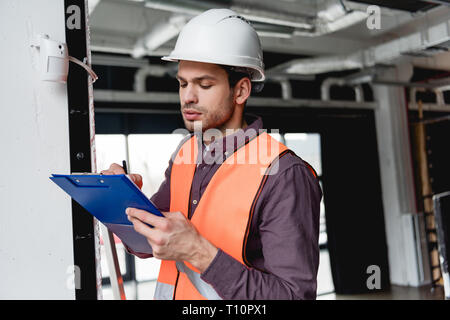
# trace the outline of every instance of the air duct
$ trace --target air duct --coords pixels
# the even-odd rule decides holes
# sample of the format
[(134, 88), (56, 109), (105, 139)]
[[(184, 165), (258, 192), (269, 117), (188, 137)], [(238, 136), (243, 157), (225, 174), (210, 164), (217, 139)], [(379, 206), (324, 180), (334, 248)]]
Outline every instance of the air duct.
[(177, 36), (183, 27), (188, 21), (188, 16), (176, 14), (171, 16), (167, 22), (159, 24), (153, 27), (152, 28), (151, 32), (143, 36), (137, 40), (132, 52), (132, 57), (139, 58), (147, 54), (147, 53), (155, 50), (168, 41)]
[[(341, 4), (337, 4), (336, 1), (329, 1), (325, 3), (324, 9), (317, 11), (316, 17), (312, 17), (307, 15), (282, 13), (271, 11), (267, 9), (262, 9), (251, 7), (245, 7), (238, 5), (233, 5), (229, 8), (253, 23), (257, 32), (259, 28), (257, 22), (261, 25), (267, 25), (287, 27), (294, 29), (290, 35), (319, 36), (342, 29), (366, 19), (368, 16), (367, 12), (356, 10), (346, 11)], [(185, 14), (191, 16), (197, 15), (209, 9), (223, 7), (216, 3), (204, 1), (180, 0), (145, 0), (145, 6), (149, 8), (167, 11), (180, 14)], [(263, 30), (267, 33), (269, 31)]]
[(448, 17), (450, 16), (450, 10), (445, 8), (447, 15), (441, 15), (441, 21), (430, 24), (429, 21), (436, 21), (429, 17), (424, 17), (422, 30), (417, 31), (417, 25), (414, 32), (384, 43), (361, 50), (349, 55), (344, 55), (306, 59), (297, 59), (286, 62), (268, 70), (268, 72), (272, 72), (290, 74), (314, 74), (335, 71), (366, 68), (375, 66), (377, 64), (383, 64), (395, 62), (396, 59), (411, 55), (411, 53), (419, 53), (434, 47), (447, 48), (450, 40), (450, 22)]

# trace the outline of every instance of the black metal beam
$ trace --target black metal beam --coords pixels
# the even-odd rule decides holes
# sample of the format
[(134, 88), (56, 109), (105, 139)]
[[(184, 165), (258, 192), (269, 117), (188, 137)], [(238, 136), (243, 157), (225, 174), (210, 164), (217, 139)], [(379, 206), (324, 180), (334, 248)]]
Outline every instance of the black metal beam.
[[(88, 75), (85, 70), (74, 64), (70, 64), (67, 85), (69, 116), (70, 162), (71, 172), (91, 172), (91, 152), (90, 129), (89, 106)], [(80, 272), (74, 276), (81, 277), (75, 281), (80, 284), (75, 293), (77, 300), (97, 300), (97, 288), (95, 254), (94, 222), (92, 216), (72, 199), (73, 244), (74, 254), (74, 262)], [(86, 19), (85, 0), (64, 0), (66, 28), (65, 33), (69, 54), (82, 62), (87, 56)]]

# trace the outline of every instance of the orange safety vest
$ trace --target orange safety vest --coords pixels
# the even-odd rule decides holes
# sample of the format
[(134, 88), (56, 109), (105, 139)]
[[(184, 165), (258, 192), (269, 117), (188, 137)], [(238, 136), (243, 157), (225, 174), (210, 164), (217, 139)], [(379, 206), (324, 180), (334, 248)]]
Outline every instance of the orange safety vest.
[[(245, 249), (251, 220), (256, 202), (267, 179), (269, 167), (273, 169), (277, 159), (283, 154), (289, 151), (286, 146), (281, 144), (265, 132), (253, 138), (226, 159), (221, 165), (213, 176), (199, 202), (191, 221), (197, 229), (199, 233), (214, 245), (241, 263), (248, 266), (245, 255)], [(202, 299), (221, 299), (213, 287), (201, 279), (199, 271), (187, 262), (162, 260), (155, 293), (155, 299), (197, 300)], [(171, 182), (170, 212), (181, 211), (187, 218), (189, 212), (191, 187), (197, 164), (195, 160), (198, 154), (197, 138), (194, 136), (183, 144), (173, 162), (171, 173)]]

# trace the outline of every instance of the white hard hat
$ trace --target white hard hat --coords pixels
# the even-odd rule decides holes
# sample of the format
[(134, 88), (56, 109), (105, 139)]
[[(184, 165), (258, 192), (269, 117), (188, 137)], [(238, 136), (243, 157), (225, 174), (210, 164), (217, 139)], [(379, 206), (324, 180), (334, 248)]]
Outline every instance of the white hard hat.
[(228, 9), (210, 9), (192, 19), (184, 26), (179, 35), (174, 50), (167, 56), (162, 57), (162, 60), (173, 61), (185, 60), (209, 63), (232, 66), (240, 68), (244, 68), (250, 72), (251, 81), (264, 81), (265, 77), (262, 49), (258, 35), (250, 23), (233, 11)]

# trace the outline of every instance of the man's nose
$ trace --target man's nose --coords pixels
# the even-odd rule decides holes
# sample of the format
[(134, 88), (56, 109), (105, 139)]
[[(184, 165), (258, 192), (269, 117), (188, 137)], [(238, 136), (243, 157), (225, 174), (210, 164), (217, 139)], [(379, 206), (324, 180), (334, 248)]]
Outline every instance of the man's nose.
[(181, 92), (182, 96), (183, 97), (181, 97), (184, 104), (197, 104), (198, 102), (198, 97), (197, 93), (195, 89), (192, 85), (189, 85)]

